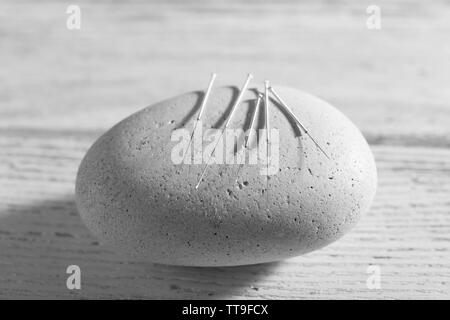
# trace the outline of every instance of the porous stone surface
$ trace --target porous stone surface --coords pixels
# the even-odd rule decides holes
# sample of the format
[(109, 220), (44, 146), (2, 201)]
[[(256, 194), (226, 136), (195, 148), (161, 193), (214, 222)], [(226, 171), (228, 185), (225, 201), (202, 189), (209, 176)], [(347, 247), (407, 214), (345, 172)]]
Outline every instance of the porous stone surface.
[[(211, 164), (197, 191), (195, 187), (205, 164), (174, 164), (171, 153), (180, 141), (170, 141), (174, 131), (184, 127), (191, 132), (202, 98), (203, 92), (191, 92), (150, 106), (123, 120), (100, 137), (88, 151), (79, 168), (76, 184), (76, 203), (83, 221), (99, 239), (139, 259), (166, 264), (197, 266), (226, 266), (269, 262), (303, 254), (322, 247), (338, 239), (350, 230), (369, 207), (376, 191), (377, 177), (374, 159), (369, 147), (359, 130), (338, 110), (326, 102), (314, 96), (294, 89), (276, 86), (276, 90), (330, 157), (325, 157), (306, 134), (300, 131), (292, 120), (272, 98), (269, 106), (271, 127), (279, 130), (279, 169), (275, 175), (270, 176), (268, 192), (266, 188), (266, 176), (261, 174), (262, 164), (243, 166), (236, 181), (239, 164)], [(236, 87), (220, 87), (212, 90), (203, 119), (203, 131), (209, 128), (221, 128), (238, 91)], [(255, 103), (256, 90), (248, 90), (229, 127), (247, 129)], [(264, 112), (259, 112), (257, 119), (258, 128), (264, 128)], [(259, 145), (255, 139), (250, 147), (255, 148)], [(265, 137), (258, 135), (259, 144)]]

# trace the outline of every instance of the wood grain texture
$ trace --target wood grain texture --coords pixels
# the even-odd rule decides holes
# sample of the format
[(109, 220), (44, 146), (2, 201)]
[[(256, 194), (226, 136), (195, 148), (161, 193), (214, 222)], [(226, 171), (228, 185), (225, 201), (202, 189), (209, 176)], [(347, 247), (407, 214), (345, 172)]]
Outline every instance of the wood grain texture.
[[(82, 30), (69, 32), (66, 27), (66, 4), (55, 1), (40, 2), (7, 0), (0, 7), (0, 298), (213, 298), (272, 298), (276, 299), (335, 298), (398, 298), (450, 299), (450, 72), (450, 6), (449, 2), (379, 1), (382, 12), (382, 30), (367, 31), (365, 10), (371, 2), (248, 2), (229, 1), (92, 3), (79, 1), (82, 12)], [(183, 92), (204, 87), (212, 70), (220, 74), (220, 83), (240, 83), (247, 71), (252, 71), (261, 81), (265, 78), (314, 93), (336, 105), (359, 126), (371, 145), (377, 161), (379, 180), (378, 192), (371, 209), (354, 230), (339, 241), (321, 250), (296, 258), (270, 264), (228, 268), (184, 268), (129, 261), (93, 238), (81, 222), (74, 204), (74, 179), (82, 156), (99, 135), (116, 122), (147, 105)], [(82, 270), (82, 291), (69, 291), (66, 287), (66, 266), (78, 264)], [(381, 269), (381, 290), (369, 290), (366, 285), (368, 265), (379, 265)]]

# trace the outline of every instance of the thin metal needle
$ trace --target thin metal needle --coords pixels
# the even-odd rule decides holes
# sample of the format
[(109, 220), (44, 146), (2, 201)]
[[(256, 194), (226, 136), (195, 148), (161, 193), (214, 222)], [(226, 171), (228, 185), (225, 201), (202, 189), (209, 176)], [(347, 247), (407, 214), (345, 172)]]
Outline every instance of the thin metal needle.
[(211, 76), (209, 84), (204, 96), (203, 97), (202, 103), (198, 114), (195, 122), (193, 130), (191, 134), (188, 146), (185, 153), (183, 157), (182, 163), (184, 163), (185, 158), (188, 153), (189, 149), (191, 145), (196, 128), (200, 120), (205, 109), (206, 104), (210, 94), (214, 82), (217, 75), (216, 73), (212, 73)]
[(303, 130), (309, 137), (320, 151), (329, 159), (330, 159), (328, 155), (326, 153), (315, 140), (309, 133), (307, 129), (305, 127), (300, 121), (297, 117), (287, 105), (276, 92), (273, 87), (270, 87), (269, 89), (281, 104), (295, 120), (296, 122)]
[(248, 74), (247, 78), (233, 106), (222, 131), (220, 136), (215, 145), (214, 148), (210, 154), (208, 159), (204, 167), (203, 171), (197, 184), (194, 189), (198, 189), (205, 173), (207, 169), (212, 156), (226, 129), (230, 123), (232, 118), (244, 95), (247, 89), (249, 83), (253, 76), (252, 74)]
[(245, 139), (243, 147), (244, 151), (244, 163), (241, 163), (238, 169), (236, 176), (236, 183), (238, 180), (239, 174), (245, 162), (245, 151), (248, 150), (248, 145), (250, 140), (250, 136), (253, 132), (256, 121), (256, 118), (259, 107), (262, 100), (263, 95), (259, 92), (258, 96), (253, 113), (250, 127), (249, 132), (249, 134), (245, 136)]
[(270, 136), (269, 132), (270, 128), (269, 113), (269, 81), (265, 79), (264, 85), (265, 83), (265, 97), (264, 101), (265, 107), (265, 112), (266, 132), (266, 164), (267, 168), (266, 177), (266, 183), (267, 201), (269, 197), (269, 146)]

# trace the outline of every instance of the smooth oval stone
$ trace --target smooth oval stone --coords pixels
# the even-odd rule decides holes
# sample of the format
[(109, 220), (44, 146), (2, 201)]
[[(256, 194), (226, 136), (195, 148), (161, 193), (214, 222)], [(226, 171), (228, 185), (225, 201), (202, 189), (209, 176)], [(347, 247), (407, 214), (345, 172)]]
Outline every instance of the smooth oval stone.
[[(297, 256), (322, 247), (338, 239), (351, 229), (370, 205), (376, 191), (377, 177), (374, 159), (369, 147), (359, 130), (338, 110), (326, 102), (309, 94), (291, 88), (275, 87), (277, 92), (297, 116), (329, 157), (324, 155), (275, 100), (271, 100), (269, 107), (271, 128), (278, 130), (279, 160), (276, 174), (270, 176), (266, 190), (267, 178), (262, 173), (265, 163), (245, 164), (239, 172), (239, 164), (210, 164), (199, 187), (195, 188), (205, 164), (179, 164), (172, 160), (181, 142), (172, 136), (184, 129), (190, 135), (204, 92), (191, 92), (150, 106), (121, 121), (97, 140), (87, 153), (79, 168), (76, 185), (76, 203), (83, 221), (100, 240), (136, 257), (158, 263), (195, 266), (223, 266), (262, 263)], [(213, 88), (203, 118), (202, 129), (222, 128), (239, 91), (234, 87)], [(230, 128), (248, 128), (255, 105), (256, 93), (255, 89), (246, 91), (243, 101), (230, 124)], [(196, 140), (193, 144), (205, 146), (204, 158), (211, 152), (211, 141)], [(258, 143), (254, 138), (249, 149), (256, 150), (265, 140), (264, 134), (258, 134)], [(262, 103), (257, 119), (258, 128), (264, 128), (264, 104)], [(237, 147), (226, 154), (233, 154), (241, 149)]]

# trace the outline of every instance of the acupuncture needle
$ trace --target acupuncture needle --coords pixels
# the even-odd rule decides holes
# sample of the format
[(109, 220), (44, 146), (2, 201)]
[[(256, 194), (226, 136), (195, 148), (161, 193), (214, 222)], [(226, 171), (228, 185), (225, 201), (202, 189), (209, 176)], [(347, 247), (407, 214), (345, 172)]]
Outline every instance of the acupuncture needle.
[(268, 201), (269, 195), (269, 146), (270, 136), (269, 132), (270, 128), (269, 111), (269, 81), (265, 79), (264, 83), (265, 87), (265, 95), (264, 99), (265, 111), (266, 133), (266, 164), (267, 168), (266, 177), (266, 185), (267, 199)]
[(256, 118), (258, 111), (259, 107), (263, 97), (261, 93), (258, 93), (258, 97), (255, 106), (253, 113), (249, 131), (248, 135), (245, 136), (245, 139), (243, 147), (244, 151), (244, 163), (241, 163), (238, 169), (236, 176), (236, 183), (238, 180), (240, 171), (244, 165), (245, 161), (245, 155), (249, 145), (250, 137), (254, 129), (256, 122)]
[(199, 180), (195, 188), (197, 190), (200, 185), (204, 175), (205, 174), (212, 156), (214, 153), (217, 146), (222, 138), (223, 135), (226, 129), (230, 123), (236, 110), (240, 103), (247, 89), (249, 83), (253, 77), (254, 76), (250, 73), (247, 77), (246, 81), (242, 87), (240, 92), (233, 106), (224, 126), (221, 133), (219, 138), (216, 143), (205, 165)]
[[(210, 81), (204, 96), (203, 97), (201, 106), (195, 122), (193, 130), (190, 137), (189, 143), (183, 158), (182, 163), (184, 163), (185, 158), (188, 153), (190, 149), (189, 149), (191, 145), (196, 128), (201, 119), (203, 113), (205, 109), (207, 101), (209, 97), (214, 82), (217, 75), (216, 73), (212, 73), (211, 76)], [(194, 148), (194, 154), (195, 152), (195, 146)]]
[(269, 89), (280, 103), (288, 112), (294, 119), (299, 127), (306, 133), (320, 151), (329, 159), (330, 159), (328, 155), (326, 153), (309, 133), (307, 129), (305, 127), (297, 117), (287, 105), (276, 92), (273, 87), (270, 87)]

